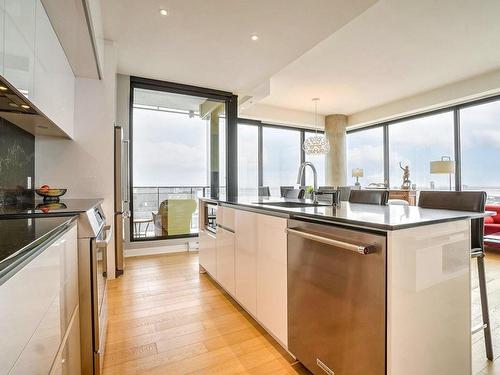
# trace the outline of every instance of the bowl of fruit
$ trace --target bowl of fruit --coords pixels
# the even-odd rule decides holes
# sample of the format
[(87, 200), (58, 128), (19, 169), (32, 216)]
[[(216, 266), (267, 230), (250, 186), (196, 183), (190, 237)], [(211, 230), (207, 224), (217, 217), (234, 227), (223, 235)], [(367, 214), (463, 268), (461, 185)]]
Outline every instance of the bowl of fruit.
[(44, 202), (58, 202), (60, 198), (60, 197), (66, 193), (67, 189), (50, 188), (48, 185), (44, 185), (39, 188), (34, 190), (38, 195), (43, 197)]

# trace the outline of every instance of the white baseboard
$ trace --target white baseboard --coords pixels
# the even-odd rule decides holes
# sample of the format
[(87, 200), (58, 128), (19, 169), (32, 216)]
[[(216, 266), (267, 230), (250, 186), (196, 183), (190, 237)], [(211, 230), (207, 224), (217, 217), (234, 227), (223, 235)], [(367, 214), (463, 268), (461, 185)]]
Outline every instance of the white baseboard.
[(154, 255), (162, 254), (179, 253), (193, 251), (193, 249), (188, 249), (188, 245), (177, 245), (173, 246), (150, 247), (142, 248), (128, 249), (124, 250), (124, 256), (127, 257)]

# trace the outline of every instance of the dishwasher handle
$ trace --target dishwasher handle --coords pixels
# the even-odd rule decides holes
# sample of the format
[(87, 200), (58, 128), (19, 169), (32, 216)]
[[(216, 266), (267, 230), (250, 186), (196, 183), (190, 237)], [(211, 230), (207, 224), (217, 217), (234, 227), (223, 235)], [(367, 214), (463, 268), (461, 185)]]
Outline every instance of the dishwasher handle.
[(345, 242), (317, 235), (310, 233), (288, 228), (286, 230), (289, 234), (293, 234), (310, 240), (342, 248), (343, 249), (355, 252), (360, 254), (365, 255), (375, 252), (375, 246), (371, 245), (358, 245)]

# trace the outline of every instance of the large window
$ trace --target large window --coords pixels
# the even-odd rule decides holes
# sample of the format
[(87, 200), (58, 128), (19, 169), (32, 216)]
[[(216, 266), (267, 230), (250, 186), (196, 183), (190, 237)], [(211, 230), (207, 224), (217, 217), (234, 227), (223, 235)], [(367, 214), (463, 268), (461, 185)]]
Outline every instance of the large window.
[(464, 108), (460, 110), (461, 136), (461, 152), (462, 156), (461, 160), (462, 186), (462, 190), (483, 190), (487, 192), (489, 202), (495, 202), (500, 204), (500, 168), (499, 164), (500, 156), (500, 101), (497, 101)]
[[(389, 179), (391, 188), (400, 188), (402, 184), (402, 178), (403, 172), (399, 164), (409, 165), (411, 185), (415, 184), (418, 190), (427, 189), (450, 190), (450, 175), (444, 174), (431, 174), (430, 163), (445, 158), (454, 160), (454, 126), (453, 113), (452, 111), (390, 124), (388, 128), (389, 132)], [(452, 175), (452, 189), (454, 189), (454, 179)]]
[(258, 196), (259, 175), (258, 150), (259, 149), (258, 142), (258, 126), (253, 125), (239, 124), (238, 127), (238, 196)]
[[(500, 154), (500, 97), (495, 97), (453, 106), (447, 109), (373, 126), (365, 130), (350, 130), (347, 135), (348, 150), (347, 154), (349, 175), (354, 168), (364, 168), (364, 175), (361, 186), (367, 186), (376, 177), (379, 183), (384, 177), (390, 188), (401, 188), (403, 172), (399, 164), (408, 165), (410, 169), (410, 177), (412, 188), (419, 190), (478, 190), (488, 192), (488, 202), (500, 204), (500, 170), (497, 165)], [(374, 167), (368, 167), (371, 163)]]
[(276, 196), (280, 196), (280, 186), (291, 186), (296, 183), (297, 173), (300, 166), (301, 156), (300, 131), (275, 127), (263, 127), (263, 185), (270, 188), (271, 195)]
[(352, 132), (347, 135), (347, 181), (352, 181), (347, 185), (353, 185), (356, 180), (351, 180), (353, 169), (363, 169), (363, 177), (360, 178), (360, 182), (363, 187), (373, 183), (380, 184), (384, 184), (384, 152), (383, 131), (383, 127), (378, 127)]

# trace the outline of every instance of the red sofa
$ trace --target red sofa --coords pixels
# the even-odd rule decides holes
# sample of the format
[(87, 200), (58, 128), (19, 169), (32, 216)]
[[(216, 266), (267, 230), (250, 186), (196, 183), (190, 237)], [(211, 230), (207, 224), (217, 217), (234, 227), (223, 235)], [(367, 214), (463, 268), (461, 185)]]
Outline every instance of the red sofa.
[[(497, 215), (490, 217), (486, 217), (484, 220), (484, 236), (495, 233), (500, 233), (500, 205), (486, 205), (485, 208), (486, 211), (495, 211)], [(485, 241), (485, 245), (493, 247), (500, 248), (500, 244), (490, 243), (487, 241)]]

